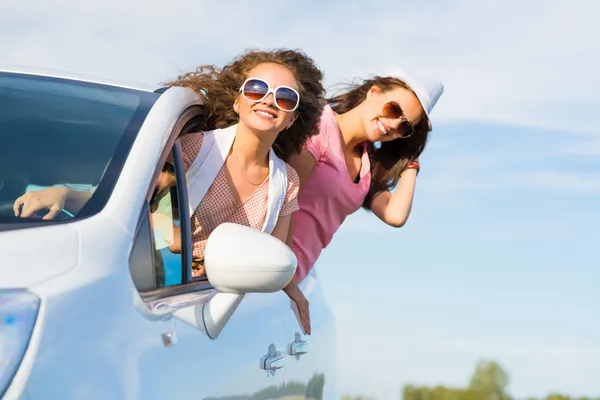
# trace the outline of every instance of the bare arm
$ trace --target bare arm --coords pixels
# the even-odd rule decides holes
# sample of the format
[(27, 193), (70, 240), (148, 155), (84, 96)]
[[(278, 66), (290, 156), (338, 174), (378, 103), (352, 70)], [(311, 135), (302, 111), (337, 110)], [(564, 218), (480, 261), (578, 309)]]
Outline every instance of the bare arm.
[(316, 166), (317, 162), (313, 155), (307, 150), (303, 149), (300, 154), (295, 154), (288, 160), (288, 164), (295, 169), (299, 176), (300, 180), (300, 188), (302, 188), (306, 182), (310, 177)]
[(287, 237), (285, 242), (291, 250), (293, 247), (293, 218), (291, 218), (290, 221)]
[(288, 241), (288, 236), (290, 231), (292, 216), (292, 214), (283, 216), (279, 216), (275, 227), (273, 230), (272, 235), (280, 240), (285, 243), (289, 242)]
[[(298, 310), (300, 322), (303, 329), (304, 333), (310, 335), (311, 332), (309, 306), (309, 302), (299, 288), (293, 277), (290, 282), (283, 290), (295, 304)], [(293, 242), (293, 221), (291, 214), (279, 218), (279, 220), (273, 232), (273, 235), (287, 244), (291, 249)]]
[(400, 181), (394, 193), (387, 191), (382, 192), (374, 197), (371, 203), (371, 210), (377, 217), (387, 224), (394, 227), (401, 227), (405, 224), (409, 217), (412, 205), (416, 183), (417, 170), (413, 169), (406, 169), (400, 176)]
[(181, 253), (181, 231), (180, 227), (173, 225), (173, 241), (169, 243), (168, 242), (168, 247), (171, 252), (177, 254)]

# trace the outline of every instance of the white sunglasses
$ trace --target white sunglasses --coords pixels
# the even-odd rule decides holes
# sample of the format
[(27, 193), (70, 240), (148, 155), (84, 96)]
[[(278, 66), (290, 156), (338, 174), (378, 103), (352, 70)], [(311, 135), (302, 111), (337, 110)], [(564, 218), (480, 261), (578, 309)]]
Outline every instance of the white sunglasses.
[(254, 103), (259, 102), (266, 98), (271, 93), (273, 93), (274, 99), (274, 103), (277, 108), (285, 112), (292, 112), (298, 109), (300, 99), (300, 95), (295, 89), (285, 86), (280, 86), (274, 89), (271, 88), (267, 81), (257, 78), (248, 78), (239, 89), (245, 99)]

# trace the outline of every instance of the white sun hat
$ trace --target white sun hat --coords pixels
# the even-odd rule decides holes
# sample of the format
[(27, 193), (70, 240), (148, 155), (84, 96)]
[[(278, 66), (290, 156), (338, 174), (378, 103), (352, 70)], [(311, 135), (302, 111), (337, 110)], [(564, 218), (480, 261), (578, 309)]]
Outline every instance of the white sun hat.
[(430, 115), (434, 107), (444, 91), (444, 87), (441, 81), (433, 77), (420, 74), (412, 70), (408, 71), (402, 68), (394, 68), (389, 74), (383, 75), (394, 77), (406, 84), (416, 95), (426, 115), (429, 131), (433, 130)]

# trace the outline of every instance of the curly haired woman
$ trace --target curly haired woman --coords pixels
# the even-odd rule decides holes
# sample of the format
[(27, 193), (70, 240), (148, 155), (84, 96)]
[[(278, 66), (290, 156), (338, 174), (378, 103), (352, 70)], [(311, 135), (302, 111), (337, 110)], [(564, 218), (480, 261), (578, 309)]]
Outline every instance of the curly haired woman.
[[(271, 51), (248, 50), (222, 68), (209, 65), (201, 66), (194, 72), (184, 74), (166, 85), (190, 87), (200, 94), (204, 102), (206, 116), (199, 132), (182, 135), (180, 139), (190, 196), (194, 276), (204, 275), (203, 262), (205, 245), (210, 233), (220, 224), (228, 222), (246, 225), (269, 233), (285, 242), (290, 234), (292, 213), (298, 209), (299, 178), (295, 170), (283, 161), (300, 151), (310, 136), (318, 133), (318, 125), (323, 103), (322, 73), (310, 58), (300, 51), (282, 49)], [(26, 194), (15, 201), (15, 215), (27, 216), (42, 208), (54, 210), (66, 207), (75, 214), (91, 193), (73, 190), (66, 187), (56, 187)], [(310, 327), (307, 301), (293, 279), (284, 290), (298, 306), (301, 323), (305, 332), (310, 334)], [(180, 251), (180, 242), (170, 244), (171, 251)], [(222, 152), (211, 157), (211, 151)]]

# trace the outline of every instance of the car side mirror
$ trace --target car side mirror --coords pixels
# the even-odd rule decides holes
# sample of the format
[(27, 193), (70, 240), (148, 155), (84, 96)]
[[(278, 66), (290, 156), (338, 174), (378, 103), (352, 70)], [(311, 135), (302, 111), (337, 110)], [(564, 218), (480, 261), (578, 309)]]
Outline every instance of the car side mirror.
[(212, 232), (207, 241), (204, 264), (208, 279), (219, 292), (206, 303), (181, 309), (174, 312), (174, 316), (206, 333), (211, 339), (216, 339), (243, 298), (248, 293), (266, 293), (280, 291), (292, 280), (297, 266), (297, 260), (294, 254), (286, 244), (271, 235), (243, 225), (225, 223), (220, 225)]

